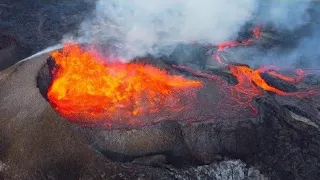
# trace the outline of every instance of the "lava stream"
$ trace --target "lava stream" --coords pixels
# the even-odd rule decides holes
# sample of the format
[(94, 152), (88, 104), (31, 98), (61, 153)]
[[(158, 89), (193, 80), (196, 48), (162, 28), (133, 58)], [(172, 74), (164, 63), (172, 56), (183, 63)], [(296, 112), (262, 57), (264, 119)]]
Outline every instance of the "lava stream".
[[(243, 41), (232, 41), (219, 44), (218, 49), (214, 54), (214, 58), (222, 65), (228, 65), (229, 68), (232, 74), (236, 77), (239, 82), (234, 88), (238, 91), (250, 92), (254, 90), (252, 89), (249, 90), (243, 85), (249, 82), (249, 83), (253, 83), (262, 89), (266, 91), (273, 92), (280, 95), (286, 95), (305, 96), (310, 95), (310, 92), (316, 93), (318, 90), (313, 90), (306, 92), (285, 92), (270, 85), (261, 77), (261, 73), (267, 73), (272, 76), (287, 82), (293, 83), (297, 83), (303, 80), (305, 73), (301, 68), (296, 70), (297, 77), (295, 78), (284, 75), (277, 72), (278, 68), (271, 66), (267, 66), (261, 67), (255, 70), (254, 70), (247, 66), (235, 65), (229, 65), (222, 61), (220, 57), (220, 53), (227, 50), (229, 48), (238, 46), (242, 45), (246, 46), (251, 44), (256, 39), (260, 38), (261, 34), (260, 27), (255, 27), (253, 30), (253, 36), (247, 40)], [(257, 95), (254, 92), (252, 95), (253, 96)]]

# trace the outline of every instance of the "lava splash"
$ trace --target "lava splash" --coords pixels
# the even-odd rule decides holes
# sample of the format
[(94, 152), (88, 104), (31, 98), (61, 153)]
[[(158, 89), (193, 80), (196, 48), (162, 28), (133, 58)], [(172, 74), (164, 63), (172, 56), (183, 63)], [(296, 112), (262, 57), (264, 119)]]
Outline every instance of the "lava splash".
[(55, 67), (53, 71), (53, 81), (47, 92), (49, 101), (61, 115), (71, 121), (84, 124), (92, 124), (101, 123), (111, 127), (114, 124), (125, 125), (140, 124), (144, 124), (139, 117), (148, 114), (153, 114), (159, 112), (161, 107), (165, 107), (168, 111), (176, 112), (184, 109), (183, 98), (192, 96), (193, 90), (201, 87), (201, 82), (195, 80), (187, 79), (182, 76), (169, 74), (164, 70), (159, 69), (149, 65), (144, 65), (132, 63), (124, 63), (118, 60), (110, 60), (100, 57), (94, 50), (86, 51), (77, 45), (73, 44), (66, 44), (61, 51), (55, 51), (51, 55), (55, 62)]

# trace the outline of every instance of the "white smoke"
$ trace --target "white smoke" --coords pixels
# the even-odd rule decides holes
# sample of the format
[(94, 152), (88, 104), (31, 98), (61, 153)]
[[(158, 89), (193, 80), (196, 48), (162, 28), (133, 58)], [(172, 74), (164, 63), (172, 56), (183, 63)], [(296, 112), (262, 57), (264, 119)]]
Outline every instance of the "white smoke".
[(310, 17), (307, 11), (311, 4), (312, 0), (281, 0), (283, 1), (275, 0), (268, 0), (264, 1), (261, 1), (260, 4), (258, 11), (257, 19), (262, 21), (262, 23), (268, 23), (272, 24), (275, 28), (280, 29), (284, 29), (293, 30), (309, 22), (310, 21)]
[(170, 53), (173, 47), (180, 42), (190, 42), (195, 41), (216, 44), (223, 41), (234, 39), (242, 25), (252, 18), (254, 13), (257, 8), (257, 0), (195, 0), (129, 0), (99, 0), (96, 5), (96, 10), (93, 17), (83, 23), (81, 29), (82, 39), (86, 39), (85, 41), (104, 43), (111, 42), (116, 45), (120, 50), (121, 55), (130, 58), (144, 55), (148, 53), (155, 55), (159, 53)]
[[(313, 20), (307, 12), (312, 3), (312, 0), (289, 0), (285, 1), (269, 0), (264, 1), (258, 0), (154, 0), (150, 1), (146, 0), (98, 0), (92, 17), (83, 22), (80, 28), (80, 36), (78, 40), (84, 42), (90, 42), (102, 44), (111, 44), (116, 49), (113, 51), (128, 59), (149, 54), (154, 56), (161, 55), (169, 55), (179, 43), (186, 43), (195, 42), (217, 44), (224, 41), (233, 40), (237, 37), (240, 30), (246, 23), (251, 21), (255, 24), (266, 25), (271, 25), (277, 29), (290, 31), (294, 31), (309, 23)], [(260, 58), (258, 61), (247, 61), (242, 59), (240, 63), (255, 64), (268, 64), (268, 63), (289, 65), (296, 64), (302, 52), (307, 57), (309, 54), (316, 55), (320, 54), (313, 51), (314, 47), (309, 47), (308, 40), (313, 40), (311, 35), (309, 39), (301, 40), (297, 48), (288, 53), (284, 53), (280, 55), (272, 52), (265, 54), (257, 53)], [(249, 48), (242, 53), (249, 53), (247, 51), (256, 51)], [(305, 53), (308, 52), (312, 51), (314, 53)]]
[(240, 51), (244, 56), (250, 54), (248, 58), (241, 60), (245, 63), (255, 67), (263, 65), (275, 65), (284, 68), (295, 68), (299, 67), (310, 68), (316, 68), (320, 67), (320, 44), (318, 43), (320, 40), (320, 35), (319, 31), (320, 25), (319, 21), (320, 13), (320, 3), (313, 0), (303, 0), (281, 1), (262, 1), (258, 10), (256, 21), (265, 24), (270, 24), (279, 31), (282, 32), (278, 38), (280, 39), (280, 43), (285, 43), (284, 47), (292, 47), (286, 50), (281, 50), (281, 48), (275, 48), (268, 50), (258, 50), (255, 48), (242, 48)]

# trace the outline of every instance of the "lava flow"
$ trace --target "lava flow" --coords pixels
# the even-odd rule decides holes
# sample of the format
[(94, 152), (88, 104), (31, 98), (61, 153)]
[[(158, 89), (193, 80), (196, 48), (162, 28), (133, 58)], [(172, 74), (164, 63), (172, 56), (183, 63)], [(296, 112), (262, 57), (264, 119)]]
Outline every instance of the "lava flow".
[(218, 91), (221, 99), (216, 102), (219, 106), (223, 106), (225, 110), (220, 110), (221, 108), (214, 105), (211, 106), (211, 109), (221, 115), (224, 111), (229, 112), (223, 117), (217, 117), (220, 118), (224, 118), (237, 117), (241, 116), (242, 112), (238, 112), (232, 116), (233, 111), (237, 109), (242, 109), (243, 111), (248, 108), (252, 110), (253, 114), (258, 114), (257, 108), (253, 104), (253, 100), (257, 97), (261, 95), (265, 92), (272, 92), (279, 95), (286, 96), (290, 96), (303, 97), (312, 95), (316, 94), (320, 95), (320, 91), (318, 89), (314, 89), (306, 91), (290, 92), (286, 92), (275, 87), (269, 84), (262, 78), (261, 74), (266, 73), (285, 82), (292, 83), (298, 83), (303, 80), (306, 73), (301, 69), (296, 69), (296, 77), (291, 77), (278, 73), (279, 68), (272, 66), (264, 66), (257, 69), (252, 69), (248, 66), (244, 65), (236, 65), (228, 64), (222, 61), (220, 57), (220, 53), (230, 48), (240, 46), (248, 46), (260, 37), (261, 33), (260, 31), (260, 27), (253, 28), (253, 36), (247, 40), (243, 41), (235, 41), (225, 42), (218, 45), (218, 50), (213, 54), (213, 58), (217, 60), (220, 64), (227, 67), (232, 75), (236, 77), (237, 81), (238, 81), (236, 85), (231, 85), (227, 83), (221, 78), (219, 76), (204, 72), (196, 71), (188, 67), (182, 66), (178, 66), (174, 65), (174, 67), (179, 69), (183, 69), (196, 75), (208, 79), (217, 84), (219, 84), (220, 87)]
[[(282, 80), (286, 82), (293, 83), (298, 83), (303, 80), (305, 73), (302, 69), (296, 69), (296, 78), (284, 75), (277, 72), (278, 68), (271, 66), (264, 66), (254, 70), (247, 66), (241, 65), (228, 65), (230, 71), (237, 78), (238, 82), (235, 86), (231, 88), (231, 91), (242, 96), (237, 96), (231, 95), (234, 100), (239, 102), (239, 104), (242, 104), (240, 100), (241, 98), (246, 97), (250, 100), (252, 100), (256, 97), (262, 94), (263, 92), (262, 90), (275, 93), (279, 95), (287, 96), (291, 96), (302, 97), (314, 94), (319, 94), (320, 90), (312, 90), (300, 92), (286, 92), (270, 85), (261, 77), (261, 73), (267, 73), (272, 76)], [(220, 55), (219, 57), (220, 52), (227, 50), (229, 48), (238, 46), (242, 45), (247, 46), (254, 42), (254, 40), (259, 38), (261, 34), (260, 27), (253, 28), (253, 37), (241, 42), (237, 41), (233, 41), (225, 43), (221, 43), (218, 47), (218, 51), (214, 54), (214, 58), (222, 65), (227, 65), (226, 63), (221, 60)], [(252, 106), (249, 102), (248, 106)], [(254, 107), (253, 109), (255, 112), (256, 110)]]
[[(288, 95), (305, 96), (309, 94), (309, 92), (295, 92), (293, 93), (285, 92), (270, 85), (261, 77), (261, 73), (267, 73), (270, 75), (280, 79), (287, 82), (293, 83), (297, 83), (303, 80), (304, 72), (301, 68), (296, 70), (297, 77), (293, 78), (276, 72), (279, 68), (271, 66), (266, 66), (258, 68), (259, 69), (254, 70), (247, 66), (237, 65), (229, 65), (229, 68), (232, 74), (238, 79), (239, 83), (235, 87), (238, 91), (252, 91), (253, 86), (250, 90), (246, 89), (243, 85), (247, 81), (256, 85), (262, 89), (266, 91), (273, 92), (280, 95)], [(259, 38), (261, 34), (260, 27), (255, 27), (253, 30), (253, 37), (241, 42), (237, 41), (233, 41), (219, 44), (217, 52), (214, 54), (214, 58), (222, 65), (228, 65), (220, 59), (219, 53), (228, 49), (229, 48), (238, 46), (242, 45), (246, 46), (251, 44), (254, 40)], [(256, 94), (252, 94), (252, 96), (256, 96)], [(245, 94), (250, 94), (249, 92)]]
[(254, 37), (252, 37), (244, 41), (232, 41), (220, 43), (218, 46), (218, 48), (217, 52), (213, 54), (213, 57), (222, 65), (228, 65), (227, 63), (223, 62), (221, 58), (220, 57), (220, 52), (227, 50), (228, 48), (240, 46), (241, 45), (246, 46), (251, 44), (254, 40), (259, 38), (261, 34), (260, 27), (261, 26), (258, 26), (253, 29), (253, 33)]
[(56, 51), (51, 54), (55, 62), (56, 67), (53, 71), (53, 81), (48, 90), (48, 98), (50, 102), (60, 114), (71, 121), (86, 124), (102, 123), (111, 126), (114, 124), (126, 125), (144, 123), (139, 121), (139, 118), (134, 118), (142, 115), (155, 113), (159, 111), (162, 106), (173, 112), (182, 110), (184, 107), (181, 100), (181, 96), (190, 97), (190, 89), (201, 87), (201, 82), (194, 80), (187, 79), (181, 76), (175, 75), (170, 75), (165, 71), (149, 65), (145, 65), (130, 63), (123, 63), (119, 61), (110, 61), (98, 56), (96, 52), (92, 51), (85, 51), (77, 45), (69, 44), (63, 47), (62, 51)]

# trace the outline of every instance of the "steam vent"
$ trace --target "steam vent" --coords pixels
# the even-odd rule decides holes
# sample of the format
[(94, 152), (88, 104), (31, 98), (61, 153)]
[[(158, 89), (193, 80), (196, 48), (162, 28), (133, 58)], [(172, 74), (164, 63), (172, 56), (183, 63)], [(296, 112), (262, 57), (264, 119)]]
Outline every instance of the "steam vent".
[[(320, 70), (318, 46), (318, 12), (314, 1), (300, 2), (299, 7), (270, 1), (268, 6), (262, 6), (255, 13), (254, 6), (247, 1), (240, 4), (235, 0), (228, 4), (206, 1), (194, 3), (190, 0), (184, 6), (178, 1), (154, 1), (155, 5), (142, 1), (108, 1), (100, 0), (92, 2), (69, 1), (41, 2), (24, 2), (12, 6), (5, 1), (0, 7), (0, 41), (0, 179), (9, 180), (45, 180), (156, 179), (191, 180), (195, 179), (222, 180), (315, 180), (320, 179)], [(75, 37), (73, 41), (65, 41), (69, 34)], [(13, 20), (4, 24), (2, 16)], [(213, 7), (214, 15), (205, 12)], [(67, 43), (52, 45), (62, 40)], [(24, 10), (28, 4), (33, 10)], [(163, 18), (162, 9), (168, 10)], [(21, 14), (10, 12), (18, 9)], [(202, 23), (212, 18), (213, 22)], [(207, 2), (207, 6), (201, 6), (202, 2)], [(190, 29), (190, 24), (198, 26)], [(196, 11), (199, 5), (201, 12)]]

